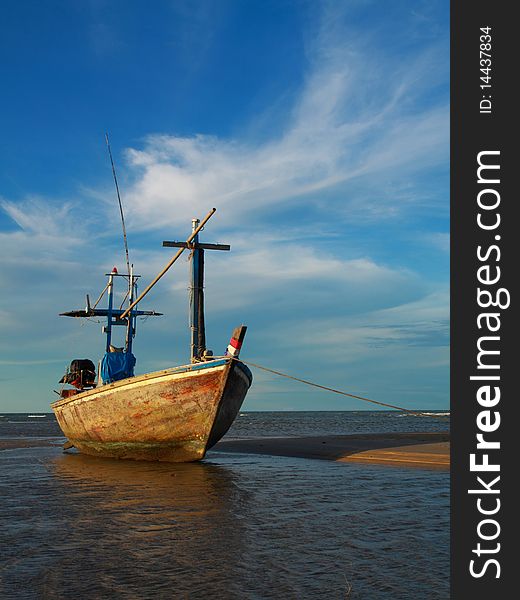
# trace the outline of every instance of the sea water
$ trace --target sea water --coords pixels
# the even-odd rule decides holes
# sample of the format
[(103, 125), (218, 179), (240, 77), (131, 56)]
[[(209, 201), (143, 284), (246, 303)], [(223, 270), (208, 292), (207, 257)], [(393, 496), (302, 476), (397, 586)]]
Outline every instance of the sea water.
[[(449, 473), (428, 470), (210, 451), (203, 462), (179, 465), (98, 459), (77, 454), (63, 454), (59, 445), (0, 451), (0, 598), (66, 598), (265, 599), (444, 599), (449, 597)], [(449, 427), (449, 415), (434, 417), (403, 416), (397, 412), (357, 412), (241, 413), (227, 436), (233, 438), (417, 431), (446, 431)], [(52, 415), (36, 417), (25, 414), (0, 417), (0, 438), (43, 440), (59, 443), (64, 439)]]

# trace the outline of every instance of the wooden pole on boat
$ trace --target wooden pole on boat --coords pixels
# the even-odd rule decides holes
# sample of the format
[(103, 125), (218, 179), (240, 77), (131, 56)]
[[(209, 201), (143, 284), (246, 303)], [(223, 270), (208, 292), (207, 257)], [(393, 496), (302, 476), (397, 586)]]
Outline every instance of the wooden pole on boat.
[[(179, 250), (164, 268), (146, 288), (134, 302), (130, 304), (126, 311), (119, 316), (119, 319), (123, 319), (129, 314), (133, 307), (138, 304), (171, 267), (181, 255), (185, 248), (180, 248)], [(192, 233), (186, 241), (188, 246), (216, 211), (216, 208), (212, 208), (198, 226)]]
[(113, 277), (114, 269), (109, 276), (108, 286), (107, 284), (108, 292), (108, 308), (107, 319), (106, 332), (107, 336), (106, 345), (106, 353), (110, 352), (111, 339), (112, 329), (112, 325), (113, 293)]
[[(134, 331), (134, 317), (131, 310), (128, 316), (128, 320), (126, 334), (126, 352), (131, 354), (132, 348), (132, 343)], [(133, 269), (133, 265), (134, 264), (130, 265), (129, 288), (129, 305), (132, 303), (134, 295), (134, 284)]]

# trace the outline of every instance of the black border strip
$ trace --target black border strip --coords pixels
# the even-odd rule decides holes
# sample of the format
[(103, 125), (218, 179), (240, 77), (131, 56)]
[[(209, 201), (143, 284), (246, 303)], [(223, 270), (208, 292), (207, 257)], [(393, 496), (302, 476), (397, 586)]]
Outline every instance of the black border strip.
[[(512, 28), (517, 29), (512, 12), (515, 3), (452, 0), (451, 7), (451, 390), (452, 439), (451, 450), (451, 597), (472, 599), (508, 598), (515, 588), (513, 562), (512, 517), (516, 501), (513, 486), (518, 470), (506, 466), (514, 460), (513, 431), (516, 425), (514, 408), (519, 396), (514, 376), (519, 356), (515, 339), (519, 332), (517, 313), (517, 261), (520, 256), (517, 246), (518, 228), (514, 213), (520, 197), (513, 189), (513, 182), (520, 171), (513, 145), (518, 118), (513, 111), (513, 58), (519, 54)], [(477, 294), (479, 286), (495, 296), (501, 287), (509, 292), (512, 302), (508, 308), (479, 306)], [(491, 40), (490, 88), (484, 88), (486, 73), (479, 70), (489, 63), (480, 64), (480, 44), (487, 41), (481, 28), (490, 27)], [(485, 439), (500, 442), (500, 449), (476, 449), (479, 413), (482, 425), (494, 427), (500, 417), (500, 424), (495, 431), (484, 433)], [(495, 407), (483, 407), (477, 400), (478, 389), (490, 385), (494, 394), (495, 383), (500, 387), (501, 399)], [(493, 173), (499, 173), (500, 183), (478, 182), (478, 154), (491, 151), (501, 153), (481, 155), (481, 161), (501, 166), (499, 170), (483, 170), (481, 179), (494, 180)], [(470, 455), (475, 453), (475, 462), (482, 463), (486, 453), (490, 463), (500, 465), (500, 471), (470, 471)], [(484, 189), (496, 190), (482, 194), (481, 201), (489, 203), (499, 193), (500, 203), (495, 210), (482, 210), (478, 205), (478, 195)], [(478, 340), (483, 348), (498, 350), (501, 354), (481, 355), (481, 365), (497, 364), (499, 369), (478, 368)], [(482, 319), (478, 328), (478, 315), (492, 312), (499, 313), (500, 329), (491, 333), (485, 323), (498, 324), (497, 318)], [(486, 223), (495, 224), (496, 215), (500, 213), (500, 224), (495, 229), (485, 230), (477, 222), (478, 212)], [(500, 280), (495, 284), (484, 284), (478, 280), (478, 269), (488, 264), (489, 270), (480, 270), (481, 278), (494, 279), (500, 267)], [(471, 376), (498, 375), (499, 381), (471, 380)], [(487, 493), (477, 477), (481, 478), (494, 491)], [(489, 251), (488, 259), (480, 260), (476, 252), (479, 245), (481, 258)], [(481, 510), (499, 510), (493, 515), (483, 515)], [(482, 336), (498, 335), (498, 339), (483, 340)], [(491, 482), (498, 475), (501, 479), (491, 487)], [(502, 305), (506, 304), (506, 294), (502, 291)], [(488, 420), (482, 412), (490, 410)], [(467, 490), (482, 490), (471, 495)], [(489, 250), (493, 244), (499, 249)], [(474, 574), (470, 572), (472, 559)]]

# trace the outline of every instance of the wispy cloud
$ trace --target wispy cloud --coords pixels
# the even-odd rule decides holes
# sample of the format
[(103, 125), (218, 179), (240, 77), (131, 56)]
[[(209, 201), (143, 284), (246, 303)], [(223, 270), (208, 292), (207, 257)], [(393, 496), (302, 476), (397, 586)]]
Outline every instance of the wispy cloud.
[[(434, 45), (421, 51), (412, 63), (400, 64), (397, 57), (387, 57), (371, 48), (366, 40), (345, 35), (345, 30), (339, 29), (337, 15), (328, 13), (321, 21), (321, 28), (309, 46), (309, 71), (297, 100), (278, 135), (259, 143), (245, 139), (224, 139), (201, 134), (189, 137), (166, 135), (150, 135), (141, 149), (132, 148), (127, 151), (128, 166), (134, 173), (134, 184), (127, 197), (132, 226), (141, 229), (152, 229), (186, 220), (187, 215), (204, 213), (211, 203), (219, 207), (226, 222), (276, 212), (305, 198), (307, 206), (318, 204), (321, 192), (360, 179), (373, 181), (398, 170), (401, 180), (446, 161), (448, 149), (448, 119), (447, 100), (423, 105), (419, 112), (416, 105), (431, 84), (432, 73), (439, 69), (441, 47)], [(356, 207), (355, 203), (338, 194), (336, 203), (328, 208), (344, 211), (346, 203)], [(376, 218), (379, 196), (370, 200), (369, 214)], [(387, 203), (381, 202), (381, 213), (387, 214)], [(393, 207), (399, 206), (399, 198), (393, 196)]]
[(70, 225), (70, 213), (72, 205), (69, 201), (58, 206), (38, 197), (29, 197), (24, 201), (15, 203), (6, 199), (0, 198), (0, 206), (17, 224), (22, 230), (30, 234), (53, 237), (59, 235), (67, 238), (68, 229), (67, 225)]

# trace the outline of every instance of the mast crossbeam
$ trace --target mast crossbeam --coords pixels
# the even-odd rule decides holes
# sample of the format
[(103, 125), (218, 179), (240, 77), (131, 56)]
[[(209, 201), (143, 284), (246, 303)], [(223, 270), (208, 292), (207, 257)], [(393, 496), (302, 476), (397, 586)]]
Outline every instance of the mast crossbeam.
[(194, 243), (190, 243), (175, 241), (163, 241), (162, 246), (165, 247), (173, 247), (191, 249), (215, 250), (228, 251), (230, 250), (230, 245), (220, 244)]
[[(105, 317), (109, 315), (109, 309), (89, 309), (91, 310), (79, 309), (81, 310), (76, 310), (60, 313), (59, 316), (77, 317), (84, 317), (84, 318), (97, 316), (101, 316)], [(162, 316), (163, 313), (161, 313), (154, 311), (142, 311), (138, 310), (136, 311), (132, 311), (132, 316)], [(126, 311), (122, 309), (112, 309), (111, 312), (112, 316), (117, 318)]]

